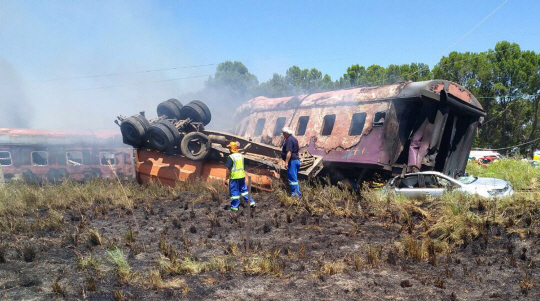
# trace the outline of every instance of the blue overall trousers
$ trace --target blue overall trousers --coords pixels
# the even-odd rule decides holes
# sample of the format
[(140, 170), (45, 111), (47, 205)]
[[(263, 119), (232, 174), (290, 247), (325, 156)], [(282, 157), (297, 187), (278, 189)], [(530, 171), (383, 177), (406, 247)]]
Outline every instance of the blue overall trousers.
[(288, 163), (287, 173), (288, 177), (289, 186), (291, 191), (291, 196), (301, 198), (301, 193), (299, 188), (298, 177), (298, 171), (300, 167), (300, 160), (290, 160)]

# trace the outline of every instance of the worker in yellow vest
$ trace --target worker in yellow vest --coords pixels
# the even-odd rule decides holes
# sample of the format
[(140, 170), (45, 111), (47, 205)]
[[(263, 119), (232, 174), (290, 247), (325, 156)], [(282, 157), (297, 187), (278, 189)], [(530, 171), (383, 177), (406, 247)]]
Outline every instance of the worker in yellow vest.
[[(238, 211), (241, 196), (247, 203), (248, 199), (248, 192), (245, 180), (244, 158), (242, 154), (238, 153), (238, 142), (230, 142), (227, 146), (231, 153), (228, 158), (226, 163), (227, 171), (227, 178), (229, 181), (229, 186), (230, 198), (231, 202), (230, 209), (232, 211)], [(255, 208), (255, 203), (253, 199), (254, 198), (250, 198), (250, 206)]]

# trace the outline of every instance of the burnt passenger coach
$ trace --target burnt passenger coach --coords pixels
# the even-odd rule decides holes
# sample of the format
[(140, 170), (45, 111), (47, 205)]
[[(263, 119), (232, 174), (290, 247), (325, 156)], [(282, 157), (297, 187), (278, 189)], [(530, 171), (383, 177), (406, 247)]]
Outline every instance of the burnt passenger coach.
[(434, 170), (453, 176), (464, 172), (476, 130), (486, 115), (478, 100), (467, 90), (455, 83), (443, 79), (419, 82), (407, 82), (384, 86), (350, 89), (278, 98), (256, 97), (238, 108), (235, 115), (235, 134), (255, 142), (281, 146), (282, 142), (281, 130), (285, 125), (293, 129), (301, 147), (314, 155), (322, 155), (325, 170), (335, 170), (343, 176), (355, 178), (359, 180), (375, 171), (388, 175), (417, 170)]
[(22, 129), (14, 129), (0, 128), (0, 182), (16, 180), (45, 181), (55, 182), (67, 178), (78, 181), (86, 180), (97, 177), (116, 177), (130, 179), (134, 178), (135, 174), (133, 155), (133, 148), (127, 146), (122, 143), (122, 137), (119, 131), (57, 131)]

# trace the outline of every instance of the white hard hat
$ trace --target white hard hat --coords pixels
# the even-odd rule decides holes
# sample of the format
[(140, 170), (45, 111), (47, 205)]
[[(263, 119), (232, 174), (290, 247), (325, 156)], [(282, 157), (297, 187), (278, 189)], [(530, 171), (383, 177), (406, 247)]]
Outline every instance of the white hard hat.
[(284, 127), (282, 130), (283, 133), (286, 133), (292, 135), (293, 133), (292, 129), (291, 129), (288, 127)]

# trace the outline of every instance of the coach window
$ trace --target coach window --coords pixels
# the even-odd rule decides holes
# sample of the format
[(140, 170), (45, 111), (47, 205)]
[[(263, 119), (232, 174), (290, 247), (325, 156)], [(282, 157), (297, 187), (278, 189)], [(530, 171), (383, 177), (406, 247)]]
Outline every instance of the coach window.
[(6, 151), (0, 151), (0, 166), (8, 166), (12, 165), (12, 161), (10, 152)]
[(110, 152), (100, 152), (100, 164), (108, 166), (109, 165), (115, 165), (115, 158), (114, 153)]
[(33, 151), (35, 152), (31, 152), (31, 155), (32, 165), (37, 166), (47, 166), (48, 164), (48, 153), (44, 151)]
[(349, 136), (354, 136), (361, 135), (365, 122), (366, 117), (366, 113), (356, 113), (352, 115), (351, 125), (349, 131)]
[(301, 136), (305, 135), (306, 129), (307, 129), (307, 125), (309, 120), (309, 116), (300, 116), (298, 120), (298, 124), (296, 134), (297, 136)]
[(260, 118), (259, 120), (258, 118), (255, 128), (254, 136), (260, 136), (262, 133), (264, 128), (265, 122), (265, 118)]
[(67, 165), (70, 166), (79, 166), (83, 164), (83, 155), (81, 151), (70, 151), (66, 152)]
[(327, 136), (331, 135), (335, 123), (336, 115), (334, 114), (330, 115), (328, 115), (324, 116), (322, 132), (321, 135), (323, 136)]
[(245, 136), (246, 133), (248, 128), (249, 123), (249, 119), (245, 124), (242, 131), (241, 136)]
[(287, 117), (280, 117), (276, 119), (276, 124), (275, 126), (273, 135), (276, 136), (282, 135), (281, 134), (281, 132), (284, 126), (285, 126), (286, 118)]
[(373, 126), (382, 126), (384, 123), (386, 115), (386, 112), (376, 112), (374, 117)]

